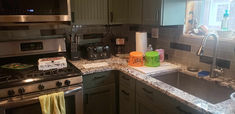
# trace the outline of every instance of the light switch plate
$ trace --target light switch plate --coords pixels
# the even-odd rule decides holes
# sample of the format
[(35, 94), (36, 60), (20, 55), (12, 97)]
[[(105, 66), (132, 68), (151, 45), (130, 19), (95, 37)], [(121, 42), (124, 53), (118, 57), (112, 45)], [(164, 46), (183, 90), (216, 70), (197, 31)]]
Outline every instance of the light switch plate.
[(159, 38), (159, 28), (152, 28), (152, 38)]

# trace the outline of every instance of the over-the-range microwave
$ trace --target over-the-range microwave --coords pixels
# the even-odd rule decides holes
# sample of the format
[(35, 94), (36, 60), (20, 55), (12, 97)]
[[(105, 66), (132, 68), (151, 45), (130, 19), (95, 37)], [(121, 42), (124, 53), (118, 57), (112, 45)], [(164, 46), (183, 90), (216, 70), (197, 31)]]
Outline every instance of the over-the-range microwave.
[(0, 0), (0, 22), (42, 22), (61, 21), (71, 21), (70, 0)]

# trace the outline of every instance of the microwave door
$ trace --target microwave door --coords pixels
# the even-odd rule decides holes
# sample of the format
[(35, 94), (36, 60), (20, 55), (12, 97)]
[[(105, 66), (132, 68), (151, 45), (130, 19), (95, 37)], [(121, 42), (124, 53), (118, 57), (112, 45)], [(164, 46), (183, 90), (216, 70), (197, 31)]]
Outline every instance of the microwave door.
[(70, 0), (13, 0), (15, 1), (9, 0), (0, 0), (0, 22), (34, 22), (53, 21), (71, 21), (71, 17), (70, 10), (71, 12), (70, 5)]

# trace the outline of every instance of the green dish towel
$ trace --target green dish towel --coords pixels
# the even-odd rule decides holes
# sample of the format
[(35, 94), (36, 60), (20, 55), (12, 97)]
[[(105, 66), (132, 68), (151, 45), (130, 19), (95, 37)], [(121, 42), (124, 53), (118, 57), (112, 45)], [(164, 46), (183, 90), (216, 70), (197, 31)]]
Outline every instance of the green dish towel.
[(39, 99), (41, 107), (42, 113), (43, 114), (66, 114), (65, 104), (64, 93), (65, 92), (58, 92), (60, 93), (55, 93), (47, 95), (40, 96)]

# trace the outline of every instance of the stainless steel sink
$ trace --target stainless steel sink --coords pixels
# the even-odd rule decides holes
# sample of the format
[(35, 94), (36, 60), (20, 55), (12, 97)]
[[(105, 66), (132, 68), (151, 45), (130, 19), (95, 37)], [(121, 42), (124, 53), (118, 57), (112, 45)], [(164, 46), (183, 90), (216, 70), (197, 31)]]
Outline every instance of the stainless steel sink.
[(182, 73), (176, 72), (177, 73), (173, 73), (160, 76), (153, 76), (153, 78), (155, 78), (159, 80), (177, 88), (186, 92), (202, 99), (213, 104), (215, 104), (226, 100), (230, 98), (230, 94), (235, 91), (233, 89), (222, 86), (215, 82), (205, 80), (190, 76), (187, 75)]

